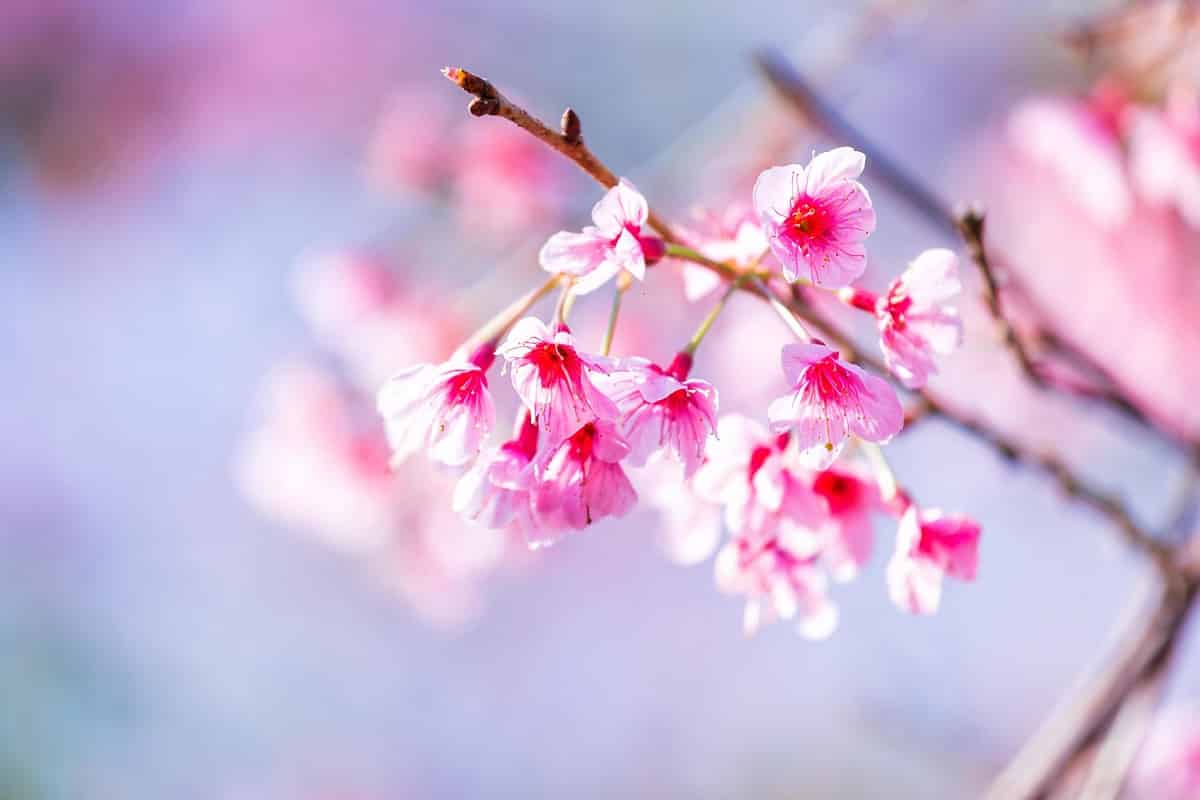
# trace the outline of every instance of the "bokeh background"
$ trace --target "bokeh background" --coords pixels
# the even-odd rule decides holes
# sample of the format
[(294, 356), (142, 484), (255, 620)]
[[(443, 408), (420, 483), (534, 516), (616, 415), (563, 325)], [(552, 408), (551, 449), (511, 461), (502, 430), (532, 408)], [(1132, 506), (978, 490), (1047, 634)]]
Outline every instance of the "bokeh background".
[[(264, 512), (244, 476), (246, 442), (263, 426), (263, 380), (283, 363), (325, 363), (330, 357), (298, 300), (296, 275), (314, 254), (369, 250), (435, 301), (444, 287), (470, 290), (468, 322), (537, 281), (536, 245), (560, 225), (543, 217), (493, 231), (496, 199), (382, 187), (372, 155), (385, 118), (392, 143), (419, 139), (448, 107), (447, 127), (466, 121), (465, 100), (436, 71), (456, 63), (488, 76), (550, 118), (574, 105), (593, 148), (673, 213), (714, 197), (727, 157), (749, 138), (791, 137), (792, 153), (819, 143), (773, 104), (749, 57), (757, 46), (781, 47), (856, 124), (953, 202), (985, 196), (987, 139), (1022, 95), (1084, 88), (1091, 77), (1063, 47), (1057, 32), (1104, 4), (976, 2), (881, 4), (797, 2), (485, 2), (16, 0), (0, 9), (0, 508), (0, 798), (66, 798), (783, 797), (973, 797), (1083, 671), (1100, 660), (1125, 609), (1145, 589), (1141, 567), (1092, 514), (1067, 505), (1042, 481), (934, 422), (891, 447), (894, 467), (919, 495), (977, 516), (985, 527), (978, 583), (951, 586), (939, 616), (913, 619), (890, 607), (882, 575), (890, 530), (861, 580), (835, 590), (843, 625), (830, 641), (809, 643), (781, 625), (744, 640), (739, 602), (714, 591), (710, 565), (679, 568), (660, 554), (651, 513), (605, 524), (482, 580), (477, 608), (452, 624), (437, 624), (362, 557)], [(1124, 495), (1150, 525), (1163, 522), (1182, 468), (1174, 451), (1113, 416), (1020, 396), (979, 310), (967, 309), (974, 344), (956, 358), (945, 379), (1035, 441), (1064, 449), (1074, 464)], [(872, 274), (878, 286), (924, 246), (956, 246), (881, 189)], [(727, 359), (771, 370), (775, 346), (754, 322), (718, 329)], [(561, 220), (576, 227), (599, 192), (564, 171)], [(1185, 707), (1197, 690), (1195, 647), (1186, 644), (1168, 696)], [(683, 300), (647, 291), (630, 317)]]

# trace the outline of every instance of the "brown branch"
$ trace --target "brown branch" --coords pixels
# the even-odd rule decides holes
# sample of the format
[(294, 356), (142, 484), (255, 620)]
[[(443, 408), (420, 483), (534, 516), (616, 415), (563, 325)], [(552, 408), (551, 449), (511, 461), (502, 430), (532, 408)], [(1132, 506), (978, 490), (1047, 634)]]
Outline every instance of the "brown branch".
[[(445, 77), (474, 97), (467, 109), (474, 116), (500, 116), (516, 125), (568, 158), (605, 188), (610, 188), (618, 184), (618, 178), (587, 146), (583, 139), (581, 122), (576, 112), (570, 108), (564, 110), (559, 131), (555, 131), (521, 107), (508, 99), (489, 81), (466, 70), (455, 67), (447, 67), (442, 70)], [(647, 223), (669, 243), (680, 243), (679, 239), (669, 225), (651, 209)]]
[[(1067, 496), (1090, 507), (1110, 520), (1130, 545), (1151, 556), (1161, 567), (1169, 562), (1169, 551), (1135, 521), (1132, 515), (1119, 500), (1092, 486), (1078, 476), (1055, 454), (1033, 452), (1020, 442), (993, 428), (981, 420), (955, 408), (926, 390), (917, 393), (926, 408), (920, 413), (940, 417), (982, 441), (1006, 459), (1026, 464), (1050, 475)], [(614, 175), (583, 143), (577, 118), (569, 108), (563, 118), (564, 133), (557, 133), (503, 96), (486, 80), (460, 68), (446, 68), (444, 75), (475, 97), (468, 109), (477, 116), (496, 115), (504, 117), (575, 162), (606, 188), (617, 183)], [(798, 286), (792, 284), (790, 296), (779, 298), (797, 317), (813, 326), (852, 358), (884, 376), (890, 373), (881, 361), (858, 351), (849, 336), (815, 313), (805, 300)], [(679, 244), (670, 237), (671, 227), (651, 213), (650, 221), (657, 231), (674, 244)], [(702, 259), (691, 259), (729, 279), (729, 265), (715, 264)], [(765, 300), (769, 299), (755, 281), (738, 285), (740, 290), (747, 291)], [(671, 250), (677, 255), (687, 251), (686, 247), (676, 247)], [(953, 215), (945, 217), (954, 225)]]
[(988, 800), (1023, 800), (1047, 797), (1060, 786), (1074, 762), (1104, 734), (1128, 697), (1165, 668), (1177, 644), (1196, 597), (1196, 582), (1176, 579), (1166, 582), (1154, 611), (1132, 629), (1108, 667), (1089, 686), (1086, 692), (1050, 718), (1027, 743), (992, 785), (987, 796)]
[[(1147, 529), (1140, 525), (1119, 499), (1092, 485), (1074, 472), (1057, 454), (1032, 450), (1022, 442), (994, 428), (982, 420), (958, 408), (930, 390), (924, 389), (914, 392), (919, 400), (919, 415), (923, 417), (939, 417), (987, 445), (1006, 460), (1024, 464), (1050, 476), (1065, 495), (1099, 513), (1110, 521), (1130, 546), (1150, 556), (1162, 570), (1172, 570), (1172, 552)], [(819, 315), (805, 302), (799, 290), (792, 292), (792, 301), (789, 306), (796, 314), (844, 352), (847, 357), (884, 376), (889, 375), (886, 365), (878, 359), (860, 351), (849, 336), (830, 321)]]

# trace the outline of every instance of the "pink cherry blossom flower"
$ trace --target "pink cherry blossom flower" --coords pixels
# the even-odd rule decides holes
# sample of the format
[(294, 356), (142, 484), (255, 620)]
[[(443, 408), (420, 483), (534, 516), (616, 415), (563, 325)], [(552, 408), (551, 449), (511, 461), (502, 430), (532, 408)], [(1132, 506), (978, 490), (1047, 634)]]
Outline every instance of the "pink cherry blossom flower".
[(584, 294), (598, 288), (623, 270), (640, 280), (644, 279), (646, 266), (660, 260), (666, 250), (662, 240), (642, 231), (648, 217), (648, 206), (644, 198), (630, 182), (623, 179), (610, 189), (592, 210), (593, 226), (588, 226), (580, 233), (562, 231), (553, 235), (540, 250), (539, 261), (544, 270), (553, 273), (564, 273), (575, 277), (574, 292)]
[(772, 251), (782, 264), (784, 277), (789, 281), (807, 278), (817, 285), (836, 287), (848, 285), (862, 275), (866, 267), (865, 240), (875, 229), (876, 217), (867, 191), (856, 179), (864, 169), (866, 156), (850, 147), (842, 147), (814, 156), (807, 167), (796, 164), (769, 168), (758, 177), (753, 190), (753, 202)]
[(595, 376), (610, 373), (613, 363), (608, 359), (579, 352), (570, 329), (560, 324), (553, 333), (538, 319), (529, 316), (515, 325), (497, 352), (506, 359), (514, 388), (531, 415), (535, 425), (545, 431), (554, 444), (595, 418), (611, 420), (620, 416), (617, 407), (595, 384)]
[(660, 522), (657, 528), (657, 538), (661, 552), (673, 563), (686, 566), (700, 563), (712, 556), (720, 543), (723, 530), (721, 505), (708, 500), (697, 493), (693, 480), (680, 480), (674, 464), (662, 455), (652, 459), (635, 481), (640, 499), (648, 506), (659, 513)]
[(694, 487), (697, 494), (709, 502), (723, 505), (726, 525), (736, 534), (763, 529), (766, 515), (779, 511), (783, 503), (787, 480), (787, 446), (791, 435), (773, 436), (758, 422), (737, 414), (727, 414), (718, 419), (716, 436), (707, 446), (706, 459), (694, 476)]
[(764, 624), (779, 620), (798, 619), (798, 632), (807, 638), (824, 639), (831, 635), (837, 626), (838, 612), (826, 594), (827, 579), (816, 565), (816, 556), (795, 555), (779, 538), (738, 537), (726, 544), (716, 558), (714, 566), (717, 586), (723, 593), (745, 595), (747, 599), (743, 619), (744, 632), (749, 636), (755, 634)]
[(386, 382), (378, 394), (377, 409), (384, 418), (394, 463), (400, 462), (424, 448), (433, 461), (452, 467), (466, 467), (476, 458), (494, 423), (495, 409), (488, 387), (486, 371), (494, 358), (490, 349), (484, 347), (469, 360), (452, 360), (439, 365), (420, 364), (403, 371)]
[(892, 600), (900, 609), (916, 614), (931, 614), (937, 611), (940, 601), (943, 577), (947, 575), (963, 581), (974, 581), (978, 560), (978, 542), (981, 530), (977, 522), (961, 515), (946, 515), (938, 509), (920, 510), (912, 504), (901, 518), (894, 554), (887, 568), (888, 589)]
[[(731, 205), (720, 215), (707, 211), (695, 212), (696, 222), (685, 233), (686, 240), (700, 252), (713, 260), (731, 263), (740, 269), (747, 269), (768, 251), (768, 242), (757, 215), (748, 205)], [(726, 282), (714, 271), (690, 262), (681, 262), (685, 297), (690, 302), (695, 302), (713, 293)]]
[(1023, 103), (1011, 116), (1008, 123), (1008, 134), (1016, 149), (1033, 162), (1053, 172), (1070, 194), (1073, 200), (1092, 220), (1106, 228), (1115, 228), (1126, 220), (1133, 211), (1134, 201), (1126, 178), (1120, 142), (1102, 110), (1083, 102), (1056, 98), (1036, 98)]
[(629, 462), (635, 466), (644, 466), (651, 455), (661, 450), (666, 452), (684, 465), (684, 478), (691, 478), (703, 459), (706, 442), (716, 425), (717, 391), (711, 384), (701, 380), (687, 379), (692, 360), (690, 355), (680, 352), (667, 370), (639, 356), (625, 359), (604, 383), (607, 394), (613, 399), (621, 413), (622, 431), (630, 447)]
[(513, 524), (528, 535), (535, 527), (532, 512), (532, 492), (535, 483), (531, 463), (536, 454), (539, 431), (527, 414), (523, 414), (519, 432), (515, 438), (480, 457), (472, 468), (459, 479), (453, 497), (453, 509), (467, 519), (479, 523), (487, 528), (498, 529)]
[(535, 498), (535, 507), (539, 520), (544, 526), (545, 538), (530, 541), (535, 546), (552, 543), (558, 531), (564, 529), (582, 529), (601, 518), (625, 516), (636, 504), (637, 494), (620, 464), (630, 451), (611, 420), (594, 420), (583, 425), (577, 431), (540, 457), (537, 468), (540, 481)]
[(1144, 197), (1157, 205), (1174, 206), (1191, 227), (1200, 228), (1200, 98), (1195, 91), (1178, 84), (1169, 91), (1164, 110), (1138, 109), (1131, 112), (1129, 125), (1130, 167), (1132, 178)]
[(841, 360), (837, 352), (821, 343), (795, 343), (783, 347), (781, 366), (794, 392), (772, 401), (768, 413), (773, 430), (779, 433), (790, 431), (794, 434), (804, 465), (817, 469), (828, 467), (838, 455), (851, 433), (869, 442), (884, 443), (898, 432), (903, 424), (903, 410), (895, 391), (885, 380), (869, 374), (856, 365)]
[(1173, 707), (1159, 714), (1137, 757), (1131, 776), (1130, 797), (1136, 800), (1187, 800), (1200, 796), (1200, 715), (1194, 707)]
[(870, 557), (874, 538), (871, 514), (881, 509), (880, 493), (876, 482), (848, 467), (839, 467), (817, 472), (813, 477), (810, 490), (824, 501), (824, 517), (816, 526), (817, 537), (821, 543), (821, 560), (835, 581), (846, 581), (853, 579)]
[(958, 258), (952, 251), (939, 248), (924, 251), (913, 261), (902, 275), (891, 282), (886, 293), (879, 298), (875, 311), (877, 317), (882, 351), (889, 370), (908, 388), (922, 388), (937, 370), (933, 355), (949, 356), (962, 342), (962, 323), (956, 309), (944, 303), (959, 293), (962, 287), (958, 274)]

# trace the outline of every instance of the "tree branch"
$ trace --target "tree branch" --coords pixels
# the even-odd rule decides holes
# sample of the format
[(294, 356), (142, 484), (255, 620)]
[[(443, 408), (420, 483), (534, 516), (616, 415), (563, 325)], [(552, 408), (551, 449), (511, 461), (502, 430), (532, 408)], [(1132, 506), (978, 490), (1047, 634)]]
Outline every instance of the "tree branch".
[[(491, 82), (466, 70), (455, 67), (447, 67), (442, 70), (445, 77), (474, 97), (468, 107), (469, 112), (476, 117), (500, 115), (565, 156), (605, 188), (610, 188), (618, 184), (618, 177), (590, 151), (583, 139), (581, 122), (576, 112), (569, 107), (564, 111), (559, 131), (555, 131), (499, 92)], [(679, 239), (667, 223), (651, 209), (647, 223), (669, 243), (680, 243)]]

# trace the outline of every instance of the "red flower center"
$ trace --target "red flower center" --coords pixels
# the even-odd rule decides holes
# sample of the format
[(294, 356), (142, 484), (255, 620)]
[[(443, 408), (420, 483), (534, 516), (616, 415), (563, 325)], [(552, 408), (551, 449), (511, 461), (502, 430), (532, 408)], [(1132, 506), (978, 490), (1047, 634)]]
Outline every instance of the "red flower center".
[(577, 380), (582, 375), (582, 366), (573, 348), (545, 341), (533, 348), (527, 355), (527, 360), (537, 368), (541, 385), (545, 387), (553, 386), (565, 379), (569, 381)]
[(814, 202), (812, 198), (805, 196), (798, 200), (786, 222), (787, 228), (795, 238), (802, 240), (822, 239), (833, 226), (832, 216), (826, 206)]
[(830, 511), (835, 515), (841, 514), (858, 506), (860, 502), (862, 487), (859, 481), (851, 477), (832, 470), (827, 470), (817, 474), (813, 487), (814, 492), (824, 497), (828, 503)]

